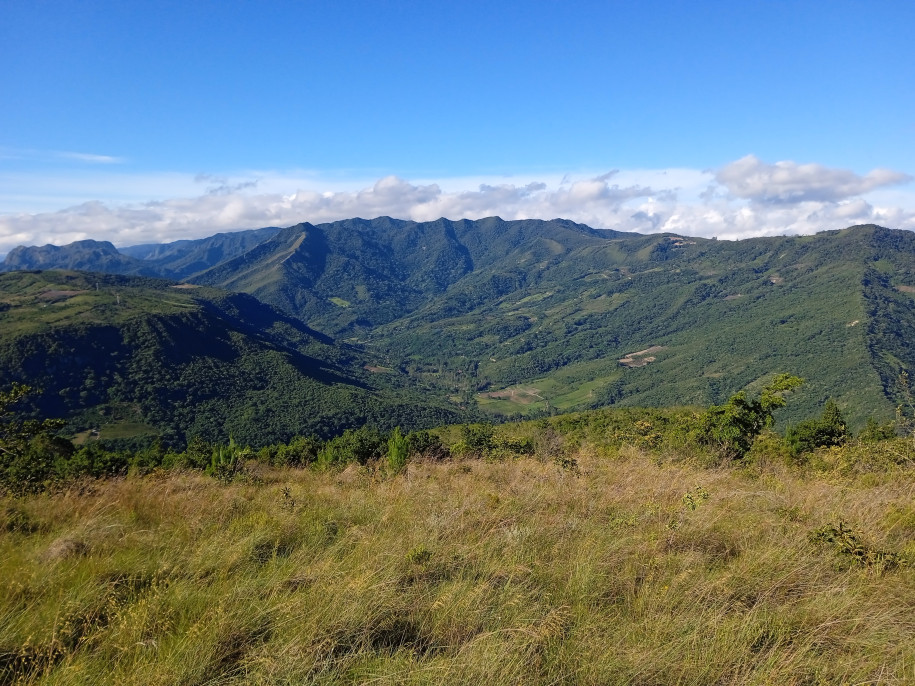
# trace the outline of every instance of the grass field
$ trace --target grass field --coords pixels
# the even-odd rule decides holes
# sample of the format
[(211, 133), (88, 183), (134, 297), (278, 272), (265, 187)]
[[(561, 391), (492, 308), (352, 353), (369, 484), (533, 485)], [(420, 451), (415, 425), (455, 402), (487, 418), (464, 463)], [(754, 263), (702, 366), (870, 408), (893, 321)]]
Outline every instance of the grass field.
[(467, 684), (915, 684), (915, 568), (915, 472), (910, 467), (912, 446), (903, 441), (822, 451), (803, 467), (783, 464), (763, 440), (747, 467), (702, 468), (703, 456), (568, 442), (560, 462), (541, 449), (538, 457), (411, 462), (406, 472), (392, 478), (369, 466), (349, 465), (344, 471), (280, 470), (253, 464), (242, 480), (224, 484), (198, 474), (175, 472), (78, 484), (56, 493), (0, 501), (0, 683), (69, 684), (233, 684), (364, 683)]

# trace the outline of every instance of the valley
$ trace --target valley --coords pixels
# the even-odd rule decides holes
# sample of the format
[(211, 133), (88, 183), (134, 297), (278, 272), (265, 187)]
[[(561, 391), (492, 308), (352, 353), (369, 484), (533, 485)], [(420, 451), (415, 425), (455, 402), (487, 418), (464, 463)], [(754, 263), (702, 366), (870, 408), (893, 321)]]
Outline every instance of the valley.
[[(361, 385), (388, 387), (383, 401), (365, 407), (406, 406), (434, 406), (430, 419), (490, 416), (496, 420), (610, 406), (710, 405), (743, 388), (757, 389), (772, 375), (786, 371), (807, 379), (804, 391), (782, 421), (784, 425), (815, 414), (828, 398), (834, 398), (854, 427), (890, 419), (900, 401), (899, 374), (915, 367), (915, 353), (907, 342), (915, 332), (915, 234), (864, 225), (803, 236), (749, 239), (737, 242), (597, 230), (567, 221), (441, 220), (419, 223), (381, 217), (220, 235), (156, 247), (140, 246), (112, 254), (113, 247), (94, 252), (87, 241), (60, 248), (19, 248), (6, 259), (0, 293), (7, 362), (1, 382), (49, 383), (16, 358), (27, 337), (56, 336), (62, 327), (131, 326), (139, 314), (169, 317), (172, 341), (189, 340), (195, 355), (208, 356), (206, 337), (217, 343), (242, 334), (219, 332), (200, 323), (199, 307), (208, 297), (222, 303), (243, 302), (226, 292), (247, 293), (243, 306), (233, 305), (232, 323), (263, 345), (262, 326), (272, 329), (273, 356), (286, 371), (277, 376), (249, 357), (243, 372), (231, 372), (238, 385), (247, 374), (298, 388), (307, 365), (338, 375), (355, 399)], [(64, 279), (21, 271), (24, 265), (66, 269), (75, 265), (99, 272), (151, 273), (170, 280), (147, 290), (151, 281), (119, 281), (128, 307), (119, 309), (110, 283), (105, 298), (93, 291), (94, 275), (79, 272)], [(57, 396), (84, 393), (87, 379), (97, 404), (121, 400), (109, 372), (94, 372), (55, 391)], [(169, 428), (178, 440), (201, 427), (169, 410), (154, 409), (146, 403), (135, 420)], [(21, 316), (16, 293), (24, 279), (50, 279), (33, 294), (45, 305), (42, 316)], [(311, 416), (298, 427), (292, 419), (271, 433), (271, 441), (306, 431), (334, 432), (347, 424)], [(252, 423), (265, 403), (285, 403), (264, 387), (237, 393)], [(70, 398), (44, 407), (74, 416), (91, 408)], [(420, 428), (429, 411), (393, 410), (411, 428)], [(320, 362), (285, 366), (290, 350), (305, 351)], [(293, 391), (313, 405), (328, 387), (319, 392)], [(254, 437), (232, 421), (233, 434)]]

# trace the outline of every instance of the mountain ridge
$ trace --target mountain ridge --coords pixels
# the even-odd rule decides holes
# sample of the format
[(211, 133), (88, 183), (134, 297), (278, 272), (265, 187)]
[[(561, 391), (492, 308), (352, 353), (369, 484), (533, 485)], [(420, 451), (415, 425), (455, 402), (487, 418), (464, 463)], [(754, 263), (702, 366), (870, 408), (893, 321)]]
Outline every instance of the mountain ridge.
[(826, 398), (834, 397), (857, 427), (867, 418), (887, 419), (902, 399), (899, 376), (915, 368), (915, 353), (906, 342), (915, 338), (915, 234), (868, 224), (807, 235), (721, 241), (670, 234), (641, 235), (595, 229), (564, 220), (441, 220), (418, 222), (381, 217), (316, 224), (304, 223), (247, 237), (252, 246), (187, 279), (194, 284), (246, 292), (336, 340), (346, 340), (382, 358), (417, 384), (499, 416), (618, 405), (711, 404), (784, 371), (807, 377), (809, 381), (787, 414), (790, 422), (816, 411)]

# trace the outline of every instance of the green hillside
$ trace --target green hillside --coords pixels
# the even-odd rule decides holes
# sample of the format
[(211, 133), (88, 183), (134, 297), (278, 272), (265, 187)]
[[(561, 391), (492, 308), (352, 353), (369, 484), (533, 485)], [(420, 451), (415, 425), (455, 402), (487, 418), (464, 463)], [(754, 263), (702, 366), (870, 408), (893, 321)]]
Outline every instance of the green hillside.
[(20, 246), (11, 251), (0, 265), (0, 272), (42, 269), (65, 269), (91, 271), (127, 275), (140, 275), (182, 280), (247, 251), (279, 232), (280, 228), (268, 227), (260, 229), (217, 234), (203, 239), (181, 240), (163, 244), (150, 244), (131, 246), (117, 249), (110, 242), (89, 240), (78, 241), (65, 246)]
[[(187, 280), (199, 285), (248, 293), (316, 331), (351, 344), (369, 356), (361, 367), (393, 369), (400, 373), (383, 377), (423, 388), (425, 398), (448, 399), (499, 416), (528, 415), (613, 405), (672, 405), (717, 403), (743, 387), (756, 388), (775, 373), (787, 372), (807, 378), (805, 389), (784, 420), (792, 423), (817, 411), (832, 396), (857, 429), (869, 418), (890, 419), (898, 402), (900, 373), (915, 370), (915, 350), (907, 343), (915, 337), (915, 233), (865, 225), (808, 236), (758, 238), (736, 242), (596, 230), (564, 220), (504, 221), (496, 217), (480, 220), (413, 222), (382, 217), (217, 235), (208, 239), (126, 249), (123, 258), (160, 274), (183, 274), (213, 264)], [(18, 259), (43, 255), (75, 260), (87, 252), (83, 241), (65, 248), (20, 249)]]
[(915, 234), (865, 226), (801, 237), (779, 237), (730, 242), (666, 235), (648, 236), (601, 231), (564, 221), (439, 221), (420, 223), (382, 218), (290, 227), (247, 253), (199, 275), (199, 282), (250, 292), (331, 335), (349, 338), (392, 357), (414, 378), (500, 415), (623, 405), (708, 404), (786, 370), (810, 380), (788, 421), (807, 416), (833, 396), (857, 427), (869, 416), (887, 420), (897, 404), (896, 382), (902, 370), (915, 368), (915, 357), (904, 341), (915, 333), (911, 285), (915, 283)]
[(546, 221), (534, 220), (507, 222), (497, 219), (449, 221), (444, 219), (421, 223), (384, 217), (372, 220), (355, 219), (320, 225), (302, 224), (287, 229), (247, 253), (194, 277), (193, 282), (248, 292), (306, 320), (311, 326), (335, 336), (359, 336), (379, 325), (394, 321), (422, 307), (449, 307), (448, 294), (461, 285), (483, 280), (484, 285), (477, 295), (481, 298), (497, 297), (504, 290), (517, 288), (523, 279), (517, 272), (538, 264), (560, 262), (572, 249), (603, 243), (616, 232), (601, 232), (563, 220)]
[(254, 446), (288, 439), (297, 434), (333, 435), (350, 426), (372, 423), (383, 427), (428, 425), (457, 418), (456, 409), (404, 388), (395, 374), (372, 373), (364, 369), (380, 361), (336, 344), (296, 320), (246, 295), (152, 279), (72, 272), (16, 272), (0, 275), (0, 387), (19, 381), (41, 389), (31, 408), (37, 415), (66, 417), (73, 432), (98, 429), (101, 437), (115, 439), (159, 435), (178, 445), (194, 434), (212, 440), (226, 440), (229, 435)]
[(892, 416), (900, 371), (915, 368), (915, 353), (905, 342), (915, 336), (915, 305), (910, 284), (915, 283), (915, 234), (866, 226), (809, 237), (757, 239), (732, 243), (666, 237), (609, 240), (572, 251), (563, 260), (518, 272), (516, 283), (498, 290), (508, 280), (483, 272), (473, 274), (415, 313), (372, 332), (369, 343), (386, 349), (403, 351), (402, 364), (417, 376), (451, 384), (454, 390), (475, 393), (483, 408), (497, 413), (532, 412), (552, 407), (565, 410), (614, 404), (633, 405), (705, 404), (721, 402), (728, 395), (786, 369), (809, 380), (789, 419), (807, 416), (832, 395), (858, 426), (870, 415), (885, 419)]

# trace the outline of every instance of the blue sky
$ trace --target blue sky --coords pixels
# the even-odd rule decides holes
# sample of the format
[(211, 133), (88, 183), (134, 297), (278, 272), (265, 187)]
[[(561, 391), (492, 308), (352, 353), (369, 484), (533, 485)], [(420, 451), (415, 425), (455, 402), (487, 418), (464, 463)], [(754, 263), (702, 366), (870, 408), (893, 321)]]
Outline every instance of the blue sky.
[(0, 9), (0, 243), (0, 254), (20, 243), (64, 242), (85, 237), (111, 240), (119, 245), (202, 236), (221, 230), (379, 214), (426, 219), (442, 216), (569, 217), (598, 227), (736, 237), (813, 231), (866, 221), (915, 230), (915, 40), (915, 4), (903, 2), (396, 2), (80, 2), (3, 0)]

